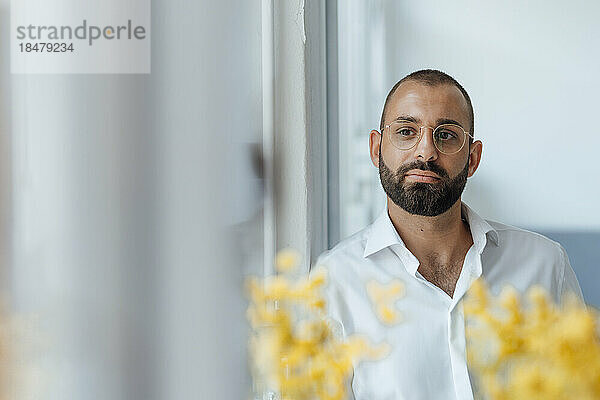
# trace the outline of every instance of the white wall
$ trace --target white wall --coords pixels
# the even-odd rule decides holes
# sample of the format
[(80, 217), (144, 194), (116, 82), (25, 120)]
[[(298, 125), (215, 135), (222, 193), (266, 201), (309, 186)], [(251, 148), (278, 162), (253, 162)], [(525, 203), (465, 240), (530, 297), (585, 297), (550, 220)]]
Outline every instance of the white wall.
[(194, 2), (169, 0), (156, 2), (153, 11), (153, 65), (152, 83), (155, 89), (152, 121), (156, 124), (160, 191), (158, 195), (158, 234), (160, 269), (158, 280), (160, 295), (161, 334), (162, 344), (159, 371), (162, 386), (160, 399), (241, 399), (247, 397), (246, 352), (247, 331), (243, 293), (243, 272), (239, 237), (234, 236), (227, 225), (241, 220), (250, 213), (233, 211), (255, 206), (255, 194), (244, 191), (245, 185), (235, 186), (242, 178), (234, 178), (239, 172), (251, 169), (239, 155), (244, 143), (260, 140), (262, 123), (261, 96), (261, 1)]
[[(340, 2), (340, 78), (340, 97), (346, 104), (339, 116), (346, 119), (347, 131), (340, 134), (355, 135), (356, 139), (348, 140), (339, 165), (368, 164), (367, 130), (378, 127), (382, 106), (388, 91), (403, 76), (417, 69), (432, 68), (444, 70), (462, 83), (471, 96), (475, 111), (475, 136), (484, 142), (483, 159), (479, 170), (467, 185), (464, 200), (486, 217), (522, 227), (543, 230), (596, 230), (600, 228), (600, 213), (597, 209), (600, 187), (597, 183), (600, 170), (595, 154), (600, 147), (600, 128), (596, 125), (597, 94), (600, 90), (600, 52), (598, 48), (600, 3), (585, 1), (488, 1), (460, 0), (452, 2), (425, 0), (416, 2), (377, 1), (366, 5), (360, 1)], [(348, 187), (347, 194), (355, 193), (364, 173), (348, 167), (341, 173), (341, 188)], [(366, 209), (381, 209), (379, 198), (370, 200)], [(376, 169), (369, 172), (372, 185), (376, 188)], [(354, 160), (357, 145), (361, 149), (360, 162)], [(344, 217), (351, 219), (352, 212), (348, 207)], [(353, 227), (344, 231), (347, 235), (357, 228)], [(342, 199), (341, 208), (350, 203)]]

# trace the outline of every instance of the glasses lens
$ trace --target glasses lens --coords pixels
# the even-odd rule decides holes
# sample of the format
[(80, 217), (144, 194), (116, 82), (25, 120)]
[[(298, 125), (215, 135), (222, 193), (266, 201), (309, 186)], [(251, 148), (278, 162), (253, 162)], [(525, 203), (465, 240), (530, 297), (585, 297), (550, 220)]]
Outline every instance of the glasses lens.
[(390, 124), (389, 129), (389, 138), (393, 145), (399, 149), (403, 149), (404, 150), (412, 148), (418, 141), (420, 132), (419, 126), (411, 122), (401, 121), (397, 121)]
[(436, 147), (443, 153), (454, 153), (459, 151), (462, 147), (465, 141), (465, 131), (459, 126), (451, 124), (445, 124), (437, 127), (433, 134)]

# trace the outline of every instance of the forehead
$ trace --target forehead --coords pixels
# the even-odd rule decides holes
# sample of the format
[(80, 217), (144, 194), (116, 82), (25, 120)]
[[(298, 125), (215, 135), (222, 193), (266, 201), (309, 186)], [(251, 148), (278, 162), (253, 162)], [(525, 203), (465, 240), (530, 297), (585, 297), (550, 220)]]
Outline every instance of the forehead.
[(401, 115), (406, 115), (414, 117), (418, 119), (424, 124), (435, 124), (436, 119), (443, 118), (453, 119), (461, 123), (464, 128), (468, 127), (470, 123), (468, 104), (460, 91), (456, 86), (448, 84), (444, 84), (433, 86), (426, 85), (418, 82), (410, 81), (401, 84), (394, 93), (388, 104), (388, 108), (386, 112), (386, 121), (391, 121)]

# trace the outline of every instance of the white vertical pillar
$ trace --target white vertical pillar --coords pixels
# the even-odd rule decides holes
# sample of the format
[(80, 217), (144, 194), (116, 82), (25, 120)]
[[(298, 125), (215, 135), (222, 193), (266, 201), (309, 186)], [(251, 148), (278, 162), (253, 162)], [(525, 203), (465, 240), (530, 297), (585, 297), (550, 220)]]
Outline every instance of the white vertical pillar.
[[(304, 0), (275, 2), (274, 14), (275, 52), (275, 139), (274, 178), (277, 232), (277, 249), (292, 247), (305, 256), (310, 254), (310, 241), (308, 235), (308, 164), (306, 108), (305, 44), (304, 17)], [(308, 271), (307, 257), (305, 257), (305, 267)]]
[(274, 46), (275, 42), (274, 29), (274, 5), (273, 0), (262, 0), (262, 30), (261, 34), (262, 44), (262, 108), (263, 142), (262, 149), (264, 174), (264, 207), (263, 211), (264, 247), (263, 258), (265, 276), (270, 275), (274, 272), (273, 263), (276, 251), (276, 212), (274, 194), (274, 152), (275, 134), (274, 130), (275, 114), (275, 59)]

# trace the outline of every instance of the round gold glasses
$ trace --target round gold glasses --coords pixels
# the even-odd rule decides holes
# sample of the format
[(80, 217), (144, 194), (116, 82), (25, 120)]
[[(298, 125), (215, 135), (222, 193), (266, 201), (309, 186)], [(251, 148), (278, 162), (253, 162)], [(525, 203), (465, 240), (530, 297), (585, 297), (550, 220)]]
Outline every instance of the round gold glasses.
[[(422, 138), (423, 132), (423, 128), (427, 128), (427, 126), (420, 126), (412, 121), (402, 120), (397, 120), (385, 126), (384, 132), (387, 132), (390, 142), (397, 148), (401, 150), (409, 150), (416, 146)], [(461, 126), (454, 124), (442, 124), (433, 129), (433, 138), (436, 149), (446, 155), (458, 153), (464, 146), (468, 137), (473, 138), (471, 134), (465, 131)]]

